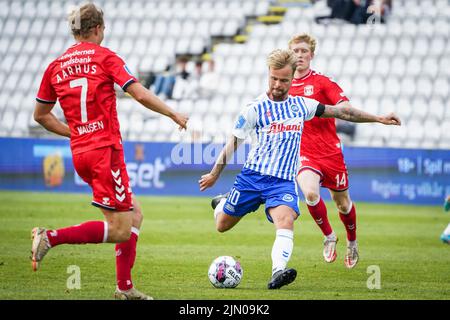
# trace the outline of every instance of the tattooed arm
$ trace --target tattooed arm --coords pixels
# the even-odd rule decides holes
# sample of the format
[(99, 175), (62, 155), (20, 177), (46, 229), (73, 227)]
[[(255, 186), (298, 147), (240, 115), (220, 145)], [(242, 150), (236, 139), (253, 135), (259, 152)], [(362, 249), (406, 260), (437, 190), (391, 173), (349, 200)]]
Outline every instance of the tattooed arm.
[(393, 112), (383, 116), (374, 115), (353, 107), (346, 101), (340, 103), (335, 106), (325, 105), (323, 113), (318, 116), (325, 118), (337, 118), (348, 121), (353, 122), (376, 122), (381, 123), (387, 125), (401, 125), (401, 121)]
[(203, 175), (199, 181), (200, 187), (200, 191), (203, 191), (208, 188), (214, 185), (223, 170), (227, 164), (227, 163), (239, 146), (244, 140), (239, 139), (233, 135), (232, 135), (227, 143), (223, 148), (217, 159), (215, 164), (210, 173)]

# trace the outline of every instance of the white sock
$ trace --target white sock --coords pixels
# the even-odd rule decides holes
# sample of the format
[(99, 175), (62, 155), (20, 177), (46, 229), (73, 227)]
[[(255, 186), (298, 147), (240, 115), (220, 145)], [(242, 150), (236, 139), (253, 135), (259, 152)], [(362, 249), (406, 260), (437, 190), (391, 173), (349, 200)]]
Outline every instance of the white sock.
[(276, 272), (280, 270), (284, 270), (285, 269), (290, 258), (293, 250), (293, 243), (294, 231), (287, 229), (278, 229), (276, 232), (276, 238), (274, 242), (271, 255), (272, 259), (272, 276)]
[(449, 235), (450, 233), (450, 224), (448, 224), (448, 225), (444, 231), (445, 236), (446, 235)]
[(355, 240), (353, 241), (347, 241), (347, 246), (350, 247), (357, 247), (357, 241)]
[(108, 236), (108, 225), (107, 221), (104, 221), (104, 232), (103, 241), (101, 242), (105, 243), (107, 242)]
[(135, 227), (132, 227), (131, 230), (131, 232), (135, 234), (137, 236), (139, 236), (140, 230)]
[(329, 235), (326, 236), (327, 239), (333, 241), (335, 241), (337, 238), (336, 234), (335, 234), (333, 230)]
[(225, 203), (227, 199), (226, 198), (222, 198), (214, 210), (214, 217), (216, 221), (218, 213), (223, 212), (223, 208)]

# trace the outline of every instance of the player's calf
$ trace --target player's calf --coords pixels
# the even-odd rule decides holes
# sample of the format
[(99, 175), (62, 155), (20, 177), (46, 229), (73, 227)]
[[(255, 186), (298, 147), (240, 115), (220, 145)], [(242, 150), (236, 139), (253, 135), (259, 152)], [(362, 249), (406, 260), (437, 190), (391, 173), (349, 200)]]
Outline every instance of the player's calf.
[(239, 221), (242, 217), (237, 217), (231, 216), (223, 212), (222, 212), (217, 215), (216, 222), (216, 227), (217, 231), (222, 233), (227, 231), (234, 227)]
[(121, 228), (116, 229), (112, 228), (109, 229), (108, 236), (108, 242), (113, 243), (120, 243), (125, 242), (129, 240), (131, 236), (131, 226), (129, 229)]

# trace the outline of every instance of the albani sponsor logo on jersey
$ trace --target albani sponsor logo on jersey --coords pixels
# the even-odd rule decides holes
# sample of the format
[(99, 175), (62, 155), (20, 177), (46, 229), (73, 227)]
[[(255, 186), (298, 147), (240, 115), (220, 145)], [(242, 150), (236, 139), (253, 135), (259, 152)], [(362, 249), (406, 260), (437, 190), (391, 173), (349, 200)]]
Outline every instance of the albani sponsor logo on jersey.
[(268, 133), (272, 133), (274, 134), (279, 133), (292, 131), (296, 132), (300, 132), (302, 129), (302, 125), (300, 124), (290, 124), (286, 125), (282, 123), (273, 122), (272, 124), (271, 122), (270, 128)]

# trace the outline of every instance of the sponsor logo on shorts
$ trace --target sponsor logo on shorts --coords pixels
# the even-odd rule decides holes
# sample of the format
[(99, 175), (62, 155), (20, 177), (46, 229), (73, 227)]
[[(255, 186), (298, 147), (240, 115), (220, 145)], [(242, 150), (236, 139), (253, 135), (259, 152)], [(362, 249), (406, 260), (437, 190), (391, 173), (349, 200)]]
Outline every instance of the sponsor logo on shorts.
[(110, 198), (106, 197), (105, 197), (103, 198), (102, 199), (102, 204), (106, 205), (110, 205)]
[(235, 212), (235, 210), (234, 206), (230, 204), (226, 204), (225, 207), (228, 211), (233, 212)]
[(284, 200), (282, 201), (291, 202), (295, 199), (294, 198), (293, 196), (289, 194), (285, 194), (282, 199)]

